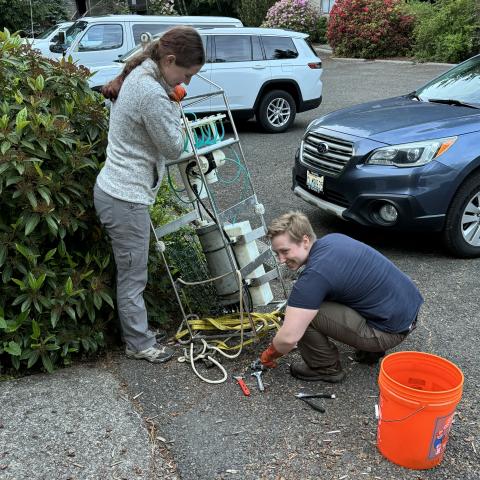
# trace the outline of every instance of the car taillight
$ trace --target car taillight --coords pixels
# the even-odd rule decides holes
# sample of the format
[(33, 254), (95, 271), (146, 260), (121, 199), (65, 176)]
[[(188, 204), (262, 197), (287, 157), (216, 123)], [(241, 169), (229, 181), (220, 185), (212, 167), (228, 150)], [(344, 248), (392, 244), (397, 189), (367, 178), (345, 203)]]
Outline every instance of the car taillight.
[(308, 67), (312, 69), (321, 69), (322, 67), (322, 62), (310, 62), (312, 63), (308, 63)]

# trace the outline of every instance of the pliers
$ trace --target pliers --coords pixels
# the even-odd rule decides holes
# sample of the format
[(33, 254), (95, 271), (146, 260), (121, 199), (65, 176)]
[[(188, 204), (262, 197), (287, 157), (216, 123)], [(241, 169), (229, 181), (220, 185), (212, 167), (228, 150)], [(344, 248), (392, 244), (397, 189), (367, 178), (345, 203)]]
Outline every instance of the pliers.
[(312, 394), (310, 393), (301, 392), (294, 395), (296, 397), (302, 400), (315, 410), (325, 414), (325, 409), (312, 400), (314, 398), (323, 398), (332, 399), (336, 398), (335, 394), (315, 393)]

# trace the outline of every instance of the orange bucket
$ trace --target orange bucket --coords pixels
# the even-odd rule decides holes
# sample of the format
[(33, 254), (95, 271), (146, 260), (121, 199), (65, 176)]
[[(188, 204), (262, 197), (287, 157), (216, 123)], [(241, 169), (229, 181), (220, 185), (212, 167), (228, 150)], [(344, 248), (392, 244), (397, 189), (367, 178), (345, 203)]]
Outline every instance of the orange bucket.
[(443, 458), (456, 407), (461, 398), (464, 379), (462, 371), (451, 362), (436, 355), (418, 352), (398, 352), (386, 356), (382, 361), (378, 380), (380, 392), (378, 417), (377, 446), (381, 453), (392, 462), (410, 469), (428, 469), (437, 466)]

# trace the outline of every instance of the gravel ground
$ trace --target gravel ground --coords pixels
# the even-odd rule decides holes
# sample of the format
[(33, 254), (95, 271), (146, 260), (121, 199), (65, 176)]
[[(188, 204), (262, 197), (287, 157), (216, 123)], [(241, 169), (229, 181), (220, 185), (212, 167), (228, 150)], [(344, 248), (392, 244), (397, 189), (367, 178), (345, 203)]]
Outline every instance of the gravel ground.
[[(376, 422), (373, 410), (378, 397), (378, 368), (356, 364), (351, 359), (352, 349), (341, 347), (343, 365), (349, 375), (341, 385), (310, 384), (293, 379), (288, 372), (288, 364), (299, 357), (295, 351), (284, 358), (279, 368), (265, 374), (266, 391), (260, 394), (247, 371), (248, 365), (266, 345), (267, 341), (246, 350), (236, 362), (224, 363), (230, 373), (246, 373), (246, 380), (253, 393), (250, 398), (244, 397), (233, 380), (220, 385), (209, 385), (196, 378), (187, 365), (173, 362), (161, 367), (141, 366), (119, 358), (118, 374), (129, 386), (131, 392), (143, 392), (140, 401), (147, 416), (155, 415), (161, 437), (167, 440), (166, 447), (175, 460), (179, 477), (188, 480), (241, 478), (246, 479), (403, 479), (414, 480), (439, 479), (479, 479), (478, 462), (479, 438), (478, 393), (479, 381), (476, 341), (479, 332), (476, 295), (479, 260), (460, 260), (447, 257), (436, 234), (381, 234), (354, 226), (320, 213), (294, 196), (290, 191), (293, 157), (305, 128), (316, 116), (351, 104), (408, 92), (445, 70), (447, 66), (388, 62), (366, 62), (332, 59), (327, 55), (322, 55), (324, 66), (324, 103), (316, 110), (299, 115), (293, 128), (283, 135), (264, 135), (252, 121), (241, 127), (240, 134), (254, 185), (261, 201), (265, 203), (267, 221), (291, 208), (300, 208), (309, 216), (318, 235), (335, 231), (344, 233), (374, 246), (414, 279), (426, 299), (416, 331), (401, 345), (402, 349), (435, 353), (455, 362), (465, 374), (464, 395), (458, 408), (444, 461), (435, 470), (411, 471), (387, 461), (376, 449)], [(336, 400), (324, 400), (325, 414), (316, 412), (293, 396), (303, 388), (336, 393)]]
[[(162, 366), (126, 359), (121, 352), (113, 352), (93, 365), (82, 365), (47, 376), (39, 375), (0, 384), (0, 478), (5, 479), (119, 479), (214, 480), (218, 479), (267, 480), (371, 480), (426, 480), (479, 479), (479, 379), (477, 341), (479, 335), (478, 294), (478, 275), (480, 260), (457, 260), (447, 256), (435, 234), (381, 234), (350, 225), (320, 213), (293, 196), (290, 189), (293, 156), (306, 126), (315, 116), (355, 103), (407, 92), (444, 70), (444, 66), (334, 60), (322, 54), (324, 65), (324, 102), (320, 108), (300, 115), (291, 131), (281, 135), (264, 135), (252, 122), (242, 127), (240, 133), (257, 193), (267, 208), (267, 221), (290, 208), (300, 208), (309, 216), (318, 235), (334, 231), (344, 233), (372, 245), (392, 260), (416, 282), (425, 298), (417, 330), (401, 345), (402, 349), (435, 353), (455, 362), (465, 374), (464, 394), (459, 405), (443, 462), (436, 469), (421, 471), (408, 470), (386, 460), (377, 450), (374, 407), (378, 400), (378, 366), (359, 365), (351, 360), (352, 349), (341, 345), (341, 359), (348, 376), (341, 385), (309, 384), (289, 376), (288, 364), (298, 359), (298, 352), (293, 352), (282, 359), (279, 368), (265, 373), (266, 392), (258, 392), (254, 378), (249, 375), (248, 366), (267, 345), (268, 339), (247, 348), (238, 359), (223, 362), (229, 374), (244, 374), (252, 395), (246, 398), (231, 378), (217, 386), (199, 381), (187, 364), (173, 360)], [(336, 399), (320, 401), (326, 411), (323, 415), (293, 396), (302, 390), (336, 393)], [(214, 378), (217, 372), (208, 369), (205, 374)], [(278, 298), (281, 291), (277, 283), (273, 288)]]

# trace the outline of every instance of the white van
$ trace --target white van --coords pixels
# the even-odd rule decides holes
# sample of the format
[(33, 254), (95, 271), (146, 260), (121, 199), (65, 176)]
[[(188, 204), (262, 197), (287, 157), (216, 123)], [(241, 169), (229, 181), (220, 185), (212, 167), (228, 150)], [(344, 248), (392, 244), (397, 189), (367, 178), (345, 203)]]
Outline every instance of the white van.
[(103, 65), (116, 60), (140, 43), (141, 34), (147, 32), (153, 35), (160, 33), (175, 25), (190, 25), (196, 28), (243, 27), (242, 21), (228, 17), (190, 16), (153, 16), (131, 15), (110, 15), (101, 17), (84, 17), (77, 20), (65, 33), (64, 42), (55, 44), (50, 47), (53, 57), (72, 56), (74, 62), (87, 66)]
[(57, 33), (66, 31), (74, 22), (63, 22), (52, 26), (41, 34), (33, 38), (27, 38), (28, 43), (34, 48), (41, 51), (42, 55), (47, 56), (51, 56), (51, 53), (49, 47), (54, 44), (58, 42), (59, 38)]

